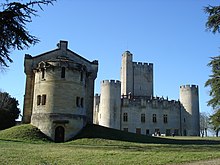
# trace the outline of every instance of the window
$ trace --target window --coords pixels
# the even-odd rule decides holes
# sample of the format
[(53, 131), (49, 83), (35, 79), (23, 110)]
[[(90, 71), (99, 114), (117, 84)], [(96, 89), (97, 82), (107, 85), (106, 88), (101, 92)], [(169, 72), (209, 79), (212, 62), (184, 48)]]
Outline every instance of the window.
[(164, 114), (163, 117), (163, 122), (166, 123), (168, 122), (167, 114)]
[(141, 123), (145, 123), (145, 114), (141, 114)]
[(123, 121), (126, 122), (128, 121), (128, 115), (129, 114), (125, 113), (123, 115)]
[(46, 95), (44, 95), (46, 94), (42, 95), (42, 105), (46, 105)]
[(153, 121), (152, 119), (153, 123), (155, 123), (157, 122), (156, 115), (156, 114), (153, 114)]
[(81, 72), (80, 76), (80, 80), (82, 83), (83, 79), (83, 72)]
[(37, 105), (40, 105), (41, 103), (41, 95), (37, 95)]
[(136, 134), (141, 134), (141, 128), (136, 128)]
[(80, 104), (82, 108), (84, 105), (84, 100), (85, 99), (81, 98), (81, 101)]
[(45, 69), (40, 70), (42, 71), (42, 79), (46, 78), (45, 77)]
[(128, 128), (126, 128), (122, 129), (126, 132), (128, 132)]
[(146, 129), (146, 135), (149, 135), (150, 134), (149, 129)]
[(76, 97), (76, 106), (79, 107), (80, 107), (80, 97)]
[(65, 78), (65, 67), (62, 67), (61, 70), (61, 78)]

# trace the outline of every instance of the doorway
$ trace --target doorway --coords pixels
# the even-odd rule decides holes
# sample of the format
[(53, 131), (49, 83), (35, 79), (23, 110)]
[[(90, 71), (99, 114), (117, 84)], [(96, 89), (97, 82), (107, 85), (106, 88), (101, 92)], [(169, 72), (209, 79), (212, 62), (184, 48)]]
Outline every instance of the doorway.
[(57, 143), (61, 142), (64, 142), (65, 132), (65, 131), (64, 127), (60, 126), (58, 126), (57, 128), (56, 126), (55, 133), (55, 142), (59, 142)]

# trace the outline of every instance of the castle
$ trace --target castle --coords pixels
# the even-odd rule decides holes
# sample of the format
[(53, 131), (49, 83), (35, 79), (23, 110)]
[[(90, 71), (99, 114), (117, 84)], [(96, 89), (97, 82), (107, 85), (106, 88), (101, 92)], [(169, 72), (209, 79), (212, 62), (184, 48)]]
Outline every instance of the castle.
[(101, 95), (96, 94), (94, 98), (94, 123), (107, 127), (145, 135), (158, 135), (162, 134), (168, 136), (172, 135), (191, 136), (199, 136), (200, 127), (199, 126), (199, 105), (198, 86), (194, 85), (186, 85), (180, 86), (180, 100), (176, 101), (161, 97), (154, 97), (153, 88), (153, 64), (149, 63), (133, 62), (133, 56), (128, 50), (122, 54), (121, 75), (121, 81), (110, 80), (105, 80), (101, 82)]
[(38, 128), (46, 135), (56, 142), (61, 142), (66, 141), (72, 138), (88, 123), (95, 123), (107, 127), (136, 133), (149, 135), (153, 133), (171, 135), (173, 132), (176, 135), (199, 135), (199, 109), (198, 86), (193, 85), (180, 86), (180, 101), (175, 101), (162, 98), (154, 97), (153, 92), (153, 64), (141, 63), (136, 63), (132, 61), (132, 54), (127, 51), (122, 55), (121, 77), (121, 81), (109, 80), (105, 80), (101, 82), (101, 94), (94, 97), (94, 80), (96, 79), (98, 70), (98, 61), (95, 60), (91, 62), (72, 51), (68, 49), (68, 41), (60, 41), (57, 49), (35, 56), (25, 55), (24, 67), (24, 71), (26, 75), (26, 85), (24, 98), (23, 117), (22, 119), (23, 123), (30, 123)]

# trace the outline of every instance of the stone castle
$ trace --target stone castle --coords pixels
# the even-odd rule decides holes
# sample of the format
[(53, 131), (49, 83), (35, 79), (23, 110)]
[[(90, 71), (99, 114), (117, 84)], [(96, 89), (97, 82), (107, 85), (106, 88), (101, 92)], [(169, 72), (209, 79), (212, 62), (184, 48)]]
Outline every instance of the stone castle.
[(93, 123), (112, 128), (136, 133), (149, 135), (154, 134), (161, 134), (170, 135), (174, 133), (176, 135), (188, 135), (199, 136), (199, 109), (198, 86), (192, 85), (180, 86), (180, 101), (175, 101), (162, 98), (154, 97), (153, 92), (153, 64), (141, 63), (137, 63), (133, 62), (131, 53), (127, 51), (122, 55), (121, 78), (121, 82), (113, 80), (105, 80), (101, 82), (101, 94), (94, 97), (94, 80), (96, 79), (98, 70), (98, 61), (95, 60), (91, 62), (68, 49), (68, 41), (60, 41), (57, 49), (35, 56), (25, 55), (24, 69), (26, 76), (26, 85), (24, 99), (23, 117), (22, 119), (23, 123), (30, 123), (38, 128), (46, 135), (56, 142), (61, 142), (66, 141), (72, 138), (88, 123)]

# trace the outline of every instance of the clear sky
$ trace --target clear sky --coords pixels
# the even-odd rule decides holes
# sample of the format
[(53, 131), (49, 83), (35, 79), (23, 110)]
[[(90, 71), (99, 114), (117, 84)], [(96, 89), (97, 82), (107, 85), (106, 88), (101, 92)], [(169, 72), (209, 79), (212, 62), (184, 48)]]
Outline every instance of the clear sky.
[(98, 75), (95, 86), (95, 93), (100, 93), (100, 81), (104, 79), (120, 79), (121, 54), (128, 49), (133, 55), (134, 62), (148, 62), (154, 64), (154, 94), (158, 96), (168, 97), (175, 100), (179, 100), (179, 86), (189, 84), (199, 85), (200, 107), (200, 112), (212, 112), (211, 108), (206, 105), (209, 98), (208, 93), (209, 89), (204, 87), (205, 82), (211, 73), (211, 69), (206, 65), (210, 61), (210, 57), (219, 55), (220, 38), (220, 34), (213, 35), (212, 33), (206, 31), (205, 24), (207, 16), (202, 9), (208, 5), (219, 5), (218, 1), (208, 0), (107, 0), (59, 0), (52, 6), (44, 6), (44, 11), (39, 11), (39, 17), (33, 18), (33, 22), (28, 24), (28, 28), (32, 35), (38, 36), (41, 42), (27, 50), (21, 51), (12, 51), (11, 56), (14, 61), (6, 71), (0, 73), (0, 89), (7, 92), (12, 96), (19, 100), (21, 111), (23, 108), (23, 98), (25, 89), (24, 58), (25, 54), (37, 55), (57, 48), (56, 45), (60, 40), (67, 40), (69, 43), (69, 49), (90, 60), (99, 60), (99, 68)]

